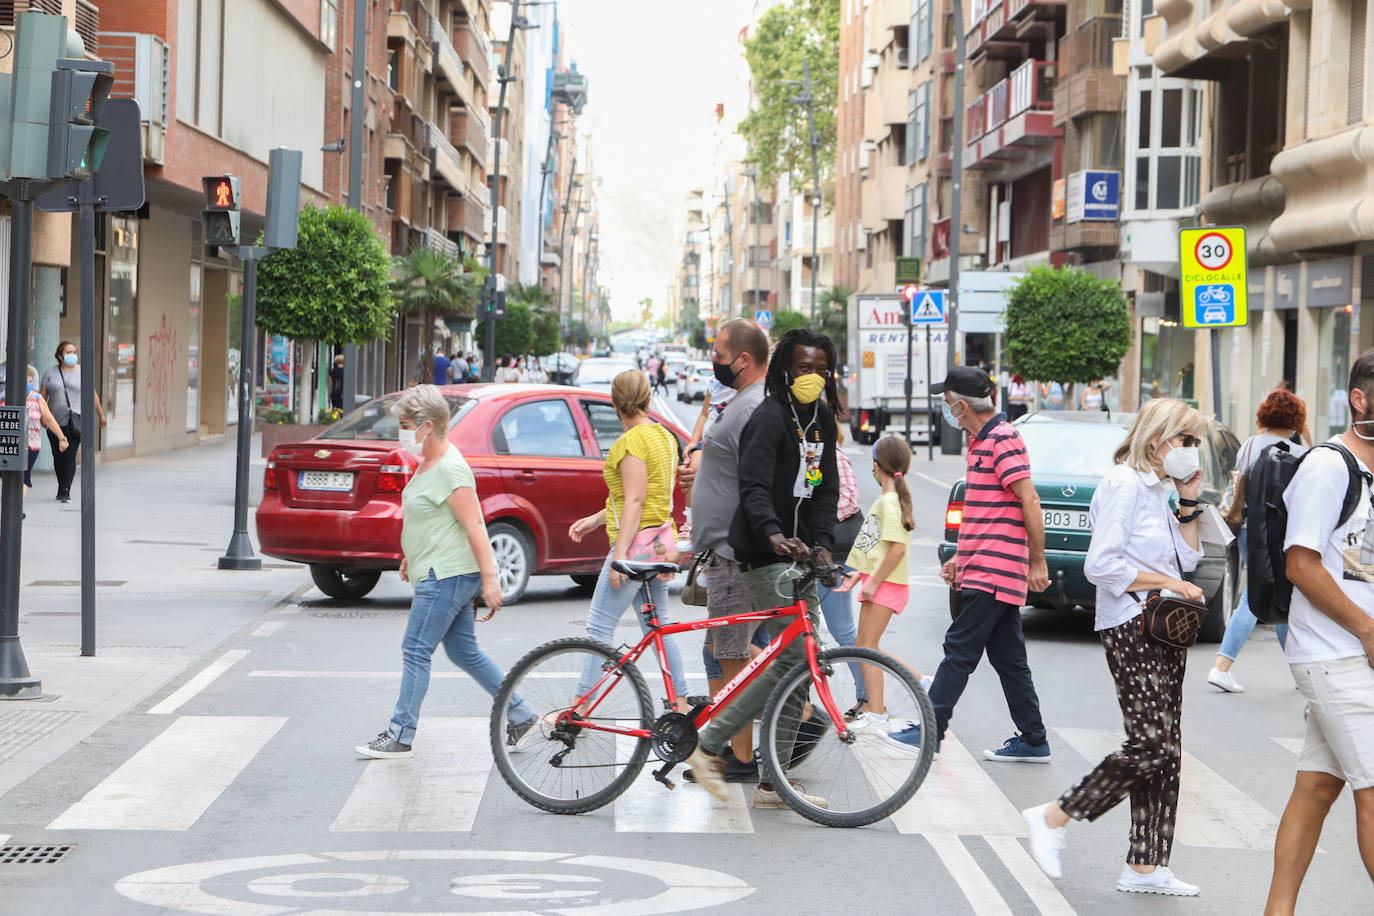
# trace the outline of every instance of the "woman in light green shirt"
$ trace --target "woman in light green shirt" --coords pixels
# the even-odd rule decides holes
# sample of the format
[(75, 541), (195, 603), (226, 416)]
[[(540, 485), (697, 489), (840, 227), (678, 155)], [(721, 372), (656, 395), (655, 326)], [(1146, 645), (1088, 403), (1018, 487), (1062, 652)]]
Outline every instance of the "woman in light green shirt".
[[(459, 451), (447, 441), (450, 416), (449, 404), (435, 385), (420, 385), (406, 392), (391, 409), (398, 418), (400, 447), (422, 459), (402, 494), (402, 580), (415, 582), (415, 593), (402, 646), (403, 670), (400, 694), (389, 726), (376, 739), (355, 749), (361, 756), (379, 759), (410, 756), (420, 708), (427, 690), (431, 658), (441, 641), (450, 659), (493, 696), (504, 678), (504, 673), (477, 645), (473, 602), (479, 592), (493, 615), (501, 606), (501, 590), (472, 471)], [(534, 713), (519, 695), (514, 695), (508, 712), (507, 743), (513, 748), (534, 724)]]

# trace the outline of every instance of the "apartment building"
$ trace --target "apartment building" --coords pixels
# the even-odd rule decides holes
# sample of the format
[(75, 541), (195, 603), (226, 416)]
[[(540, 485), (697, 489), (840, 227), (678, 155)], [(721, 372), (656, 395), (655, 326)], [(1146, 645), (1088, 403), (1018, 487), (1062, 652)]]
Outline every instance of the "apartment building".
[(674, 292), (674, 308), (679, 328), (692, 329), (698, 321), (708, 316), (703, 300), (703, 290), (710, 290), (704, 285), (703, 253), (705, 249), (705, 214), (704, 191), (701, 187), (689, 190), (683, 204), (678, 231), (682, 254), (675, 268)]
[[(1374, 342), (1374, 225), (1366, 216), (1373, 186), (1366, 154), (1370, 118), (1369, 19), (1365, 0), (1348, 0), (1319, 6), (1278, 6), (1245, 0), (1171, 3), (1143, 19), (1139, 39), (1163, 78), (1206, 80), (1211, 101), (1202, 114), (1200, 182), (1206, 187), (1197, 208), (1208, 223), (1245, 226), (1249, 267), (1249, 326), (1223, 332), (1221, 368), (1228, 396), (1223, 419), (1241, 430), (1248, 426), (1255, 406), (1270, 389), (1287, 379), (1308, 405), (1309, 425), (1315, 438), (1323, 438), (1348, 422), (1343, 391), (1352, 357)], [(1195, 334), (1186, 374), (1193, 375), (1194, 396), (1210, 405), (1210, 355), (1203, 332)]]
[[(526, 97), (516, 75), (527, 73), (526, 30), (518, 28), (511, 32), (512, 4), (507, 0), (496, 0), (493, 6), (490, 72), (497, 75), (509, 52), (511, 82), (507, 86), (504, 110), (501, 117), (501, 136), (488, 138), (493, 153), (499, 144), (500, 172), (488, 178), (497, 183), (497, 197), (495, 266), (498, 273), (504, 274), (509, 281), (519, 281), (524, 255), (520, 230), (525, 188)], [(494, 131), (500, 97), (500, 84), (493, 81), (489, 97), (489, 117)], [(511, 48), (506, 49), (507, 39), (512, 37)]]

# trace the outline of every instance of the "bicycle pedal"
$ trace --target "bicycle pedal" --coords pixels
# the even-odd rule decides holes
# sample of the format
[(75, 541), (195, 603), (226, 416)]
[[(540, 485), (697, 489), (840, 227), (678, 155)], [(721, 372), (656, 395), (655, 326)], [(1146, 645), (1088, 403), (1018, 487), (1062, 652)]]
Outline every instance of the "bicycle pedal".
[(712, 702), (712, 697), (704, 695), (693, 695), (685, 697), (689, 706), (704, 708), (710, 706)]

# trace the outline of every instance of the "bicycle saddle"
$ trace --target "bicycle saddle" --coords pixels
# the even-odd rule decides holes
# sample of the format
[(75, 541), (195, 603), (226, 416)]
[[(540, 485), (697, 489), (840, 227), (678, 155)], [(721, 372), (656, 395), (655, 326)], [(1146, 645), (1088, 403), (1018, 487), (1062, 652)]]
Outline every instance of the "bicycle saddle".
[(662, 562), (638, 562), (617, 560), (612, 562), (611, 568), (625, 575), (632, 580), (644, 582), (660, 574), (681, 572), (681, 568), (677, 564)]

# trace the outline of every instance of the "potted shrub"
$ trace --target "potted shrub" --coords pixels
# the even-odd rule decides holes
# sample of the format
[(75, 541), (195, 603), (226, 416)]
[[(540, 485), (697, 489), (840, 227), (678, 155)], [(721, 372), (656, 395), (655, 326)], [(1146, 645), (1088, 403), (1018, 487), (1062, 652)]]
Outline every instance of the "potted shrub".
[(260, 414), (261, 434), (261, 456), (266, 458), (277, 445), (307, 440), (317, 435), (329, 426), (333, 421), (323, 421), (312, 424), (298, 424), (295, 411), (282, 407), (271, 407)]

